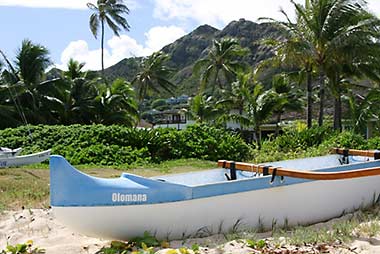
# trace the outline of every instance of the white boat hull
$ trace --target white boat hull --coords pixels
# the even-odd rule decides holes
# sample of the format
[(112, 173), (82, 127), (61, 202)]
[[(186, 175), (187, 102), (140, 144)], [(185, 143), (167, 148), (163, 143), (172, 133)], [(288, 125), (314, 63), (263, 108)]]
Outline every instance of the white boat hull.
[(376, 200), (380, 192), (380, 176), (373, 176), (346, 180), (324, 181), (314, 181), (291, 185), (237, 193), (183, 201), (158, 204), (115, 206), (71, 207), (53, 207), (54, 214), (59, 220), (73, 229), (88, 235), (111, 239), (128, 240), (143, 235), (144, 231), (149, 231), (160, 239), (178, 239), (205, 234), (228, 232), (238, 223), (238, 229), (254, 228), (263, 227), (269, 229), (274, 225), (278, 226), (287, 225), (309, 224), (330, 219), (362, 207), (369, 205)]
[(37, 163), (39, 163), (48, 159), (49, 159), (51, 151), (50, 150), (46, 150), (41, 152), (27, 155), (17, 156), (12, 157), (0, 158), (0, 168), (11, 167), (15, 167), (32, 164)]

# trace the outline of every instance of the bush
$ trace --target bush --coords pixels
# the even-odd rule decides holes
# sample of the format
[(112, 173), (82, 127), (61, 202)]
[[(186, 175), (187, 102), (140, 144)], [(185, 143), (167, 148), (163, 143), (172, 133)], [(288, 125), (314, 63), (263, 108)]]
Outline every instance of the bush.
[(13, 148), (22, 147), (24, 154), (51, 149), (53, 154), (60, 154), (74, 164), (122, 165), (140, 161), (149, 162), (161, 162), (167, 160), (185, 158), (194, 158), (210, 160), (226, 159), (231, 160), (244, 160), (248, 158), (249, 148), (239, 136), (228, 131), (202, 125), (190, 126), (182, 131), (167, 128), (153, 129), (149, 130), (145, 129), (128, 128), (121, 126), (87, 125), (55, 126), (40, 125), (36, 126), (29, 126), (31, 137), (27, 126), (11, 129), (0, 130), (0, 146)]
[(325, 140), (331, 137), (333, 133), (330, 127), (326, 125), (320, 127), (318, 126), (314, 126), (310, 129), (304, 128), (297, 128), (297, 126), (292, 126), (285, 129), (283, 134), (270, 141), (262, 142), (263, 150), (266, 149), (274, 150), (281, 152), (289, 152), (293, 151), (304, 150), (310, 147), (317, 146), (321, 144)]
[(331, 147), (335, 147), (353, 149), (366, 149), (367, 147), (367, 143), (365, 139), (362, 135), (356, 134), (350, 131), (344, 131), (342, 132), (332, 136), (328, 139), (324, 141), (324, 145), (327, 145)]

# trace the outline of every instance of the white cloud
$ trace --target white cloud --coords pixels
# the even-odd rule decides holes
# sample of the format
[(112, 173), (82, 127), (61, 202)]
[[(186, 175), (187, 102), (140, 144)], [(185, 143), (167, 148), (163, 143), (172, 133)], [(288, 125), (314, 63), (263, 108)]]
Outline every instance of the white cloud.
[[(87, 9), (87, 8), (86, 4), (89, 2), (96, 3), (96, 0), (0, 0), (0, 6), (18, 6), (36, 8), (53, 8), (76, 9)], [(131, 9), (135, 9), (138, 7), (138, 3), (134, 0), (124, 0), (125, 4)]]
[(175, 26), (171, 26), (167, 27), (163, 26), (158, 26), (150, 29), (145, 35), (147, 39), (146, 44), (147, 48), (149, 48), (152, 52), (160, 50), (163, 47), (168, 44), (185, 35), (186, 33), (182, 28)]
[(237, 20), (241, 18), (244, 18), (255, 21), (261, 17), (270, 17), (278, 19), (283, 17), (279, 11), (281, 6), (285, 9), (291, 9), (291, 3), (287, 0), (272, 0), (258, 1), (236, 0), (232, 1), (210, 0), (155, 0), (154, 16), (158, 18), (167, 20), (170, 19), (191, 19), (200, 24), (204, 24), (204, 23), (221, 28), (226, 24), (233, 20)]
[[(154, 16), (159, 19), (168, 20), (174, 19), (181, 20), (186, 20), (190, 19), (200, 24), (207, 24), (221, 28), (233, 20), (237, 20), (243, 18), (254, 21), (261, 17), (268, 17), (283, 20), (284, 16), (279, 11), (281, 6), (290, 16), (294, 16), (293, 6), (289, 0), (270, 0), (260, 1), (236, 0), (232, 1), (228, 0), (154, 0)], [(368, 0), (369, 6), (371, 10), (379, 15), (380, 13), (380, 0)], [(304, 3), (304, 0), (295, 0), (295, 2)]]
[[(125, 58), (140, 56), (146, 56), (151, 54), (154, 52), (159, 50), (166, 45), (174, 41), (186, 33), (180, 27), (172, 26), (168, 27), (153, 27), (145, 34), (146, 38), (145, 46), (140, 44), (134, 39), (126, 35), (121, 35), (120, 37), (114, 36), (109, 40), (107, 42), (107, 46), (104, 50), (104, 56), (105, 68), (115, 64)], [(70, 42), (61, 55), (61, 64), (57, 65), (58, 68), (66, 70), (67, 61), (72, 58), (80, 62), (86, 63), (84, 69), (97, 70), (101, 69), (101, 63), (100, 61), (101, 49), (89, 49), (87, 41), (81, 40), (75, 41)]]

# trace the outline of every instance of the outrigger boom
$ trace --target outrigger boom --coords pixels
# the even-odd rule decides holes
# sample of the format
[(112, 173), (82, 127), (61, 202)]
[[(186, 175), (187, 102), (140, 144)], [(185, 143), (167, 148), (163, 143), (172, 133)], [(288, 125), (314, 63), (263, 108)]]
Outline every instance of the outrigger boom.
[[(250, 163), (238, 162), (223, 160), (218, 160), (218, 166), (227, 169), (231, 169), (231, 179), (234, 180), (235, 170), (254, 172), (265, 175), (272, 175), (272, 180), (276, 176), (286, 177), (290, 177), (306, 179), (313, 180), (338, 180), (354, 178), (373, 176), (380, 175), (380, 167), (375, 167), (353, 170), (346, 171), (342, 172), (316, 172), (309, 170), (298, 170), (272, 166), (260, 165)], [(332, 152), (348, 157), (350, 155), (356, 156), (360, 156), (373, 157), (375, 160), (380, 159), (380, 151), (376, 150), (363, 150), (345, 149), (333, 148)]]

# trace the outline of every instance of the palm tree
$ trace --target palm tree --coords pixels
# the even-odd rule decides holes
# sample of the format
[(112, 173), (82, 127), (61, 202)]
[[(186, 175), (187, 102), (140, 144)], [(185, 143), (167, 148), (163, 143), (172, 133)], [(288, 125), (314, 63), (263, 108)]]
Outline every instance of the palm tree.
[(68, 63), (68, 71), (63, 72), (63, 78), (61, 81), (61, 85), (59, 90), (54, 97), (50, 99), (49, 107), (57, 122), (61, 124), (72, 124), (76, 123), (85, 124), (91, 124), (95, 120), (96, 102), (96, 98), (99, 93), (96, 82), (88, 79), (86, 75), (87, 73), (82, 71), (84, 64), (74, 60), (70, 59)]
[(136, 125), (138, 117), (137, 103), (135, 99), (135, 94), (131, 84), (126, 81), (122, 79), (116, 79), (111, 85), (110, 87), (106, 85), (101, 86), (99, 95), (97, 99), (98, 104), (96, 109), (97, 115), (97, 123), (108, 124), (121, 124), (132, 127)]
[(370, 89), (367, 95), (363, 96), (356, 94), (352, 92), (349, 96), (345, 96), (344, 98), (347, 102), (349, 107), (350, 119), (354, 132), (361, 134), (365, 132), (367, 125), (368, 121), (372, 119), (376, 119), (378, 121), (380, 118), (380, 113), (378, 109), (378, 106), (380, 102), (380, 90), (375, 88), (376, 89)]
[(192, 98), (190, 105), (190, 117), (199, 123), (203, 123), (212, 121), (221, 116), (223, 111), (218, 107), (214, 107), (217, 103), (214, 97), (200, 94), (199, 94)]
[[(356, 62), (352, 60), (360, 56), (368, 56), (369, 49), (374, 43), (378, 37), (379, 20), (373, 15), (366, 10), (366, 2), (361, 0), (306, 0), (304, 5), (296, 3), (292, 0), (296, 12), (297, 22), (293, 23), (288, 18), (287, 22), (274, 22), (289, 31), (294, 32), (289, 34), (308, 47), (299, 49), (292, 47), (292, 54), (294, 54), (294, 50), (304, 57), (311, 60), (309, 64), (316, 67), (320, 77), (320, 105), (319, 124), (321, 125), (323, 121), (324, 103), (324, 93), (325, 75), (328, 79), (327, 83), (331, 91), (335, 88), (335, 107), (334, 128), (341, 129), (340, 117), (340, 102), (341, 92), (338, 88), (341, 78), (341, 76), (344, 72), (342, 67), (352, 69)], [(361, 60), (359, 62), (366, 62)]]
[(227, 84), (231, 84), (235, 79), (237, 71), (241, 71), (246, 69), (246, 65), (241, 62), (238, 58), (244, 56), (248, 50), (241, 48), (239, 43), (236, 39), (228, 38), (223, 38), (220, 40), (214, 40), (213, 45), (206, 58), (200, 60), (195, 64), (194, 69), (194, 73), (198, 73), (202, 70), (201, 76), (201, 80), (200, 91), (203, 92), (205, 91), (207, 85), (211, 85), (211, 93), (213, 93), (216, 86), (220, 89), (229, 88)]
[[(379, 35), (379, 20), (373, 15), (368, 12), (366, 8), (366, 2), (361, 0), (306, 0), (304, 5), (293, 3), (295, 7), (297, 15), (302, 22), (304, 28), (303, 33), (304, 37), (313, 44), (314, 60), (320, 71), (321, 75), (325, 74), (328, 78), (328, 85), (330, 89), (335, 89), (335, 106), (334, 129), (341, 129), (341, 93), (340, 89), (336, 89), (339, 85), (341, 73), (345, 73), (341, 66), (350, 68), (356, 63), (351, 61), (359, 56), (364, 56), (372, 45)], [(320, 91), (321, 97), (320, 114), (321, 120), (323, 116), (324, 89), (323, 88), (324, 81), (322, 78)]]
[(53, 97), (58, 88), (58, 79), (49, 80), (45, 80), (45, 69), (51, 64), (48, 50), (42, 45), (32, 43), (30, 40), (24, 40), (16, 55), (15, 66), (12, 66), (9, 60), (5, 58), (8, 66), (7, 70), (3, 72), (3, 76), (6, 80), (6, 85), (10, 93), (10, 96), (20, 116), (24, 123), (50, 123), (52, 120), (52, 116), (47, 104)]
[[(253, 73), (247, 73), (239, 71), (237, 75), (236, 81), (231, 84), (231, 91), (224, 91), (222, 94), (222, 99), (217, 102), (217, 105), (222, 107), (226, 109), (227, 113), (221, 117), (222, 121), (226, 122), (231, 119), (231, 115), (237, 115), (242, 118), (247, 102), (246, 101), (246, 95), (249, 94), (250, 90), (254, 85), (253, 78)], [(239, 122), (239, 128), (242, 129), (243, 125)]]
[(304, 101), (302, 100), (301, 91), (295, 87), (292, 83), (290, 76), (286, 74), (280, 74), (273, 77), (272, 84), (272, 88), (278, 95), (278, 100), (273, 113), (277, 115), (276, 124), (276, 130), (275, 134), (278, 135), (279, 131), (279, 123), (281, 122), (281, 118), (285, 111), (300, 111), (303, 107)]
[(123, 29), (129, 31), (130, 26), (127, 21), (122, 15), (129, 14), (129, 10), (127, 6), (123, 4), (123, 0), (97, 0), (97, 4), (87, 3), (88, 8), (94, 12), (90, 17), (89, 26), (90, 24), (90, 29), (95, 38), (97, 38), (100, 26), (101, 32), (101, 59), (102, 73), (104, 78), (104, 41), (105, 27), (105, 23), (109, 26), (115, 35), (119, 36), (119, 32)]
[(169, 80), (172, 70), (168, 68), (165, 64), (169, 57), (170, 56), (160, 51), (154, 53), (150, 56), (143, 59), (141, 66), (141, 70), (136, 76), (131, 83), (137, 88), (137, 97), (140, 101), (148, 94), (153, 91), (159, 93), (163, 90), (171, 94), (173, 93), (172, 91), (176, 86)]
[(306, 74), (306, 91), (307, 102), (306, 119), (308, 128), (312, 128), (313, 96), (313, 74), (315, 71), (316, 66), (314, 60), (314, 53), (315, 53), (313, 44), (305, 36), (305, 26), (303, 23), (302, 17), (297, 14), (297, 22), (292, 22), (285, 11), (281, 10), (287, 21), (283, 22), (277, 21), (272, 19), (268, 19), (283, 31), (281, 39), (267, 39), (262, 42), (268, 46), (270, 46), (275, 50), (275, 54), (271, 59), (267, 60), (275, 66), (282, 66), (286, 68), (298, 68), (300, 75), (300, 80), (304, 80), (304, 74)]
[[(245, 74), (240, 73), (237, 77), (238, 79), (236, 84), (240, 87), (239, 93), (241, 97), (241, 101), (243, 104), (243, 111), (235, 112), (231, 111), (226, 115), (224, 117), (224, 121), (231, 120), (238, 123), (242, 126), (249, 127), (253, 129), (254, 139), (257, 143), (259, 148), (261, 147), (261, 140), (259, 131), (261, 126), (272, 114), (279, 102), (279, 96), (275, 91), (271, 90), (265, 90), (263, 85), (259, 83), (255, 80), (255, 75), (251, 73)], [(235, 108), (238, 104), (235, 104)]]
[(0, 121), (0, 129), (6, 128), (9, 127), (15, 127), (21, 124), (22, 124), (21, 118), (20, 120), (17, 113), (17, 112), (12, 100), (10, 100), (9, 95), (9, 91), (8, 86), (5, 79), (3, 78), (3, 74), (5, 74), (7, 70), (2, 70), (2, 65), (0, 65), (1, 76), (0, 77), (0, 117), (3, 121)]

